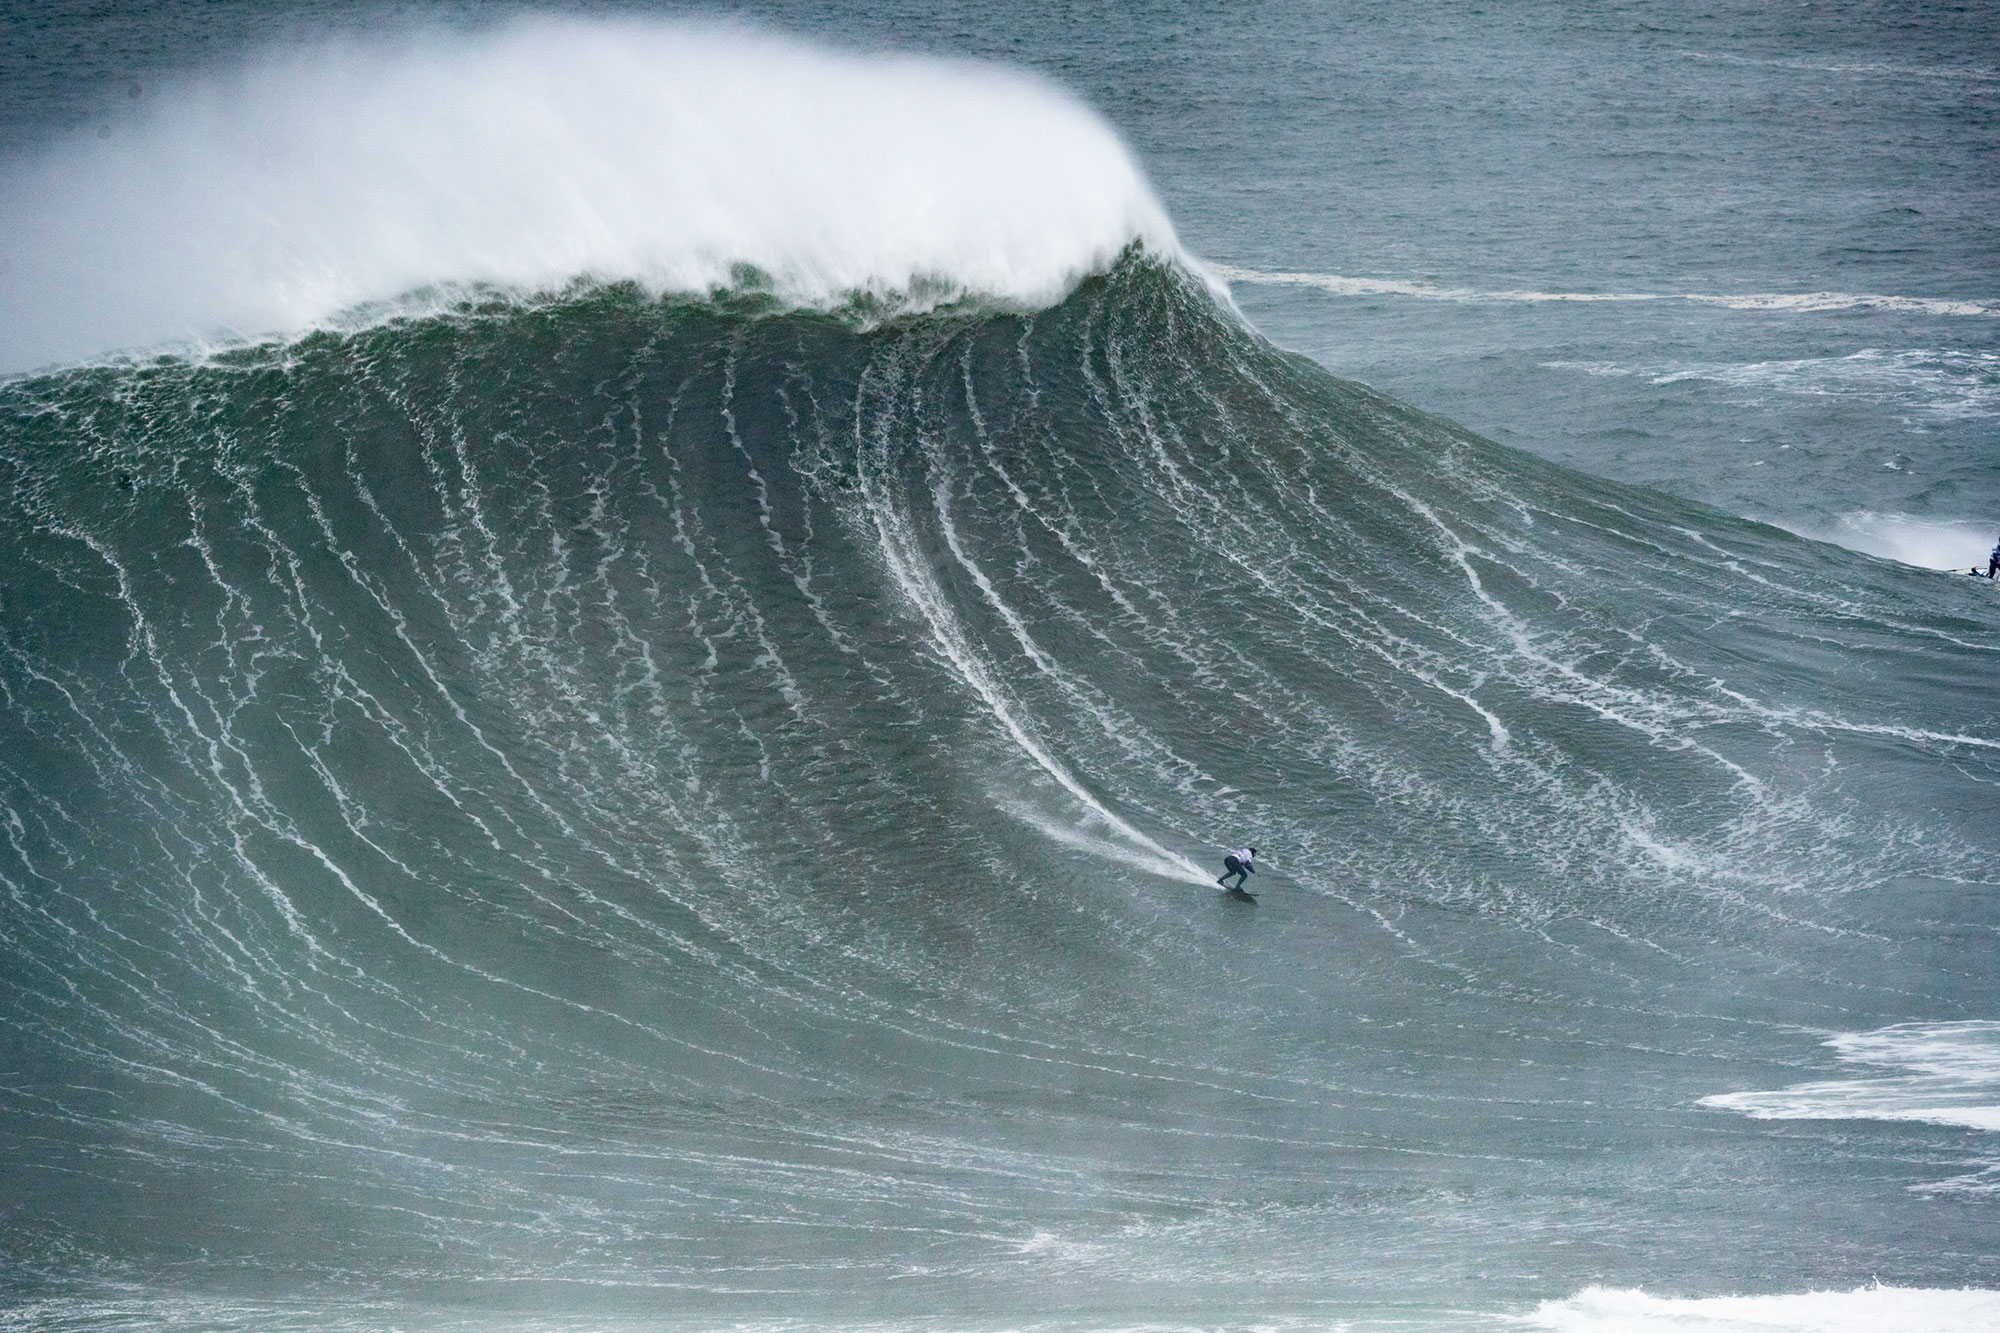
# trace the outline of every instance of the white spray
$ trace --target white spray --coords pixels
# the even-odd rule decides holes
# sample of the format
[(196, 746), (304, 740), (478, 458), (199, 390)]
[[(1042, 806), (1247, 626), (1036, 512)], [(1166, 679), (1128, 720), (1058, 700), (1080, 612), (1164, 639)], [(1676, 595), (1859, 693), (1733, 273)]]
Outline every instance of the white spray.
[(702, 294), (732, 284), (734, 265), (753, 265), (787, 302), (824, 306), (866, 294), (931, 303), (976, 295), (1033, 308), (1056, 301), (1134, 241), (1179, 259), (1173, 229), (1124, 143), (1097, 114), (1040, 78), (964, 62), (833, 53), (767, 34), (665, 21), (542, 18), (469, 33), (426, 32), (263, 55), (230, 74), (168, 90), (105, 140), (80, 135), (0, 168), (0, 373), (162, 343), (291, 335), (367, 308), (477, 285), (532, 294), (581, 278), (635, 281), (652, 290)]

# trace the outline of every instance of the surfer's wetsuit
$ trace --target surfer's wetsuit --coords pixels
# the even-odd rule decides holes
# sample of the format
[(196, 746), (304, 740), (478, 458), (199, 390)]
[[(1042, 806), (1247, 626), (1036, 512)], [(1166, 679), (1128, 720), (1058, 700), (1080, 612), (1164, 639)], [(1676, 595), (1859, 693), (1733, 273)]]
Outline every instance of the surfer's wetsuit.
[[(1248, 876), (1255, 872), (1252, 863), (1255, 853), (1255, 848), (1245, 848), (1226, 855), (1224, 859), (1225, 874), (1217, 878), (1218, 883), (1237, 891), (1241, 891)], [(1238, 881), (1233, 885), (1227, 884), (1232, 875)]]
[(1996, 573), (2000, 573), (2000, 543), (1996, 545), (1989, 558), (1989, 564), (1986, 576), (1991, 579), (1995, 578)]

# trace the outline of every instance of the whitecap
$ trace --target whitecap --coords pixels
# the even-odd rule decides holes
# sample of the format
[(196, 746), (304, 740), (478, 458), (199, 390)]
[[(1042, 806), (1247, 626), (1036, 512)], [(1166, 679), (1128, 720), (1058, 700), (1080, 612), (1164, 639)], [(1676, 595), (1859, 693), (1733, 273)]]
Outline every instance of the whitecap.
[(1974, 1289), (1960, 1290), (1873, 1286), (1854, 1290), (1767, 1295), (1676, 1298), (1650, 1295), (1639, 1290), (1590, 1287), (1565, 1300), (1546, 1302), (1515, 1323), (1556, 1333), (1646, 1333), (1647, 1329), (1682, 1333), (1969, 1333), (2000, 1329), (2000, 1292)]
[(2000, 1021), (1900, 1024), (1868, 1032), (1835, 1035), (1826, 1041), (1842, 1062), (1904, 1072), (1811, 1082), (1771, 1091), (1743, 1091), (1703, 1097), (1698, 1104), (1768, 1120), (1815, 1119), (1920, 1122), (2000, 1133)]
[(1926, 518), (1905, 514), (1857, 510), (1843, 514), (1828, 524), (1790, 523), (1782, 525), (1802, 536), (1925, 569), (1942, 570), (1985, 570), (1989, 553), (2000, 531), (2000, 523), (1992, 520)]
[(1099, 115), (1051, 83), (1026, 73), (962, 61), (835, 52), (753, 30), (679, 21), (538, 16), (471, 32), (426, 30), (265, 53), (232, 71), (164, 90), (118, 122), (108, 139), (82, 133), (0, 167), (0, 234), (8, 235), (9, 263), (0, 270), (0, 371), (13, 371), (130, 348), (296, 335), (360, 307), (457, 289), (534, 294), (583, 278), (700, 296), (748, 282), (784, 301), (816, 307), (873, 295), (925, 308), (976, 295), (1031, 308), (1053, 303), (1136, 242), (1168, 259), (1184, 259), (1170, 223), (1126, 145)]
[(1945, 298), (1829, 291), (1794, 293), (1602, 292), (1451, 286), (1407, 279), (1369, 278), (1314, 272), (1268, 271), (1214, 264), (1211, 271), (1226, 281), (1260, 285), (1305, 286), (1340, 296), (1393, 296), (1469, 304), (1616, 303), (1650, 303), (1675, 302), (1748, 311), (1816, 312), (1870, 309), (1953, 317), (2000, 317), (2000, 299), (1972, 297)]

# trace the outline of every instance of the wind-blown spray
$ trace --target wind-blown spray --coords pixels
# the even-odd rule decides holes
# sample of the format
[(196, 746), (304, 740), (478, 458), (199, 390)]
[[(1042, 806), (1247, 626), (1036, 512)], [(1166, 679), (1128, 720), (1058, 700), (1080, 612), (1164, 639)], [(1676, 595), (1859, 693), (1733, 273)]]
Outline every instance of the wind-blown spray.
[(742, 29), (652, 21), (539, 18), (472, 33), (428, 32), (265, 55), (229, 75), (168, 89), (106, 140), (78, 136), (11, 165), (0, 180), (0, 232), (9, 236), (10, 262), (0, 273), (0, 372), (172, 341), (294, 334), (363, 307), (411, 308), (471, 286), (534, 294), (583, 278), (698, 294), (751, 281), (789, 303), (818, 307), (862, 297), (914, 310), (974, 295), (1024, 307), (1050, 304), (1134, 242), (1178, 257), (1173, 229), (1119, 135), (1079, 101), (1030, 74), (964, 62), (840, 53)]

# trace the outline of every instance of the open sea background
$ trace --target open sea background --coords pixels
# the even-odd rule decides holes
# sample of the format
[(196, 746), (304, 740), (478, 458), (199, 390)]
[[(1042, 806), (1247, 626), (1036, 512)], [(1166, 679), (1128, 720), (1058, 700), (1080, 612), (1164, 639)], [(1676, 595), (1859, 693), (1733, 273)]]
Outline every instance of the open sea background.
[[(745, 5), (720, 9), (28, 3), (7, 8), (0, 70), (0, 1328), (2000, 1329), (1999, 592), (1962, 574), (2000, 538), (2000, 17), (1986, 5)], [(1213, 889), (1223, 847), (1259, 845), (1256, 906)]]

